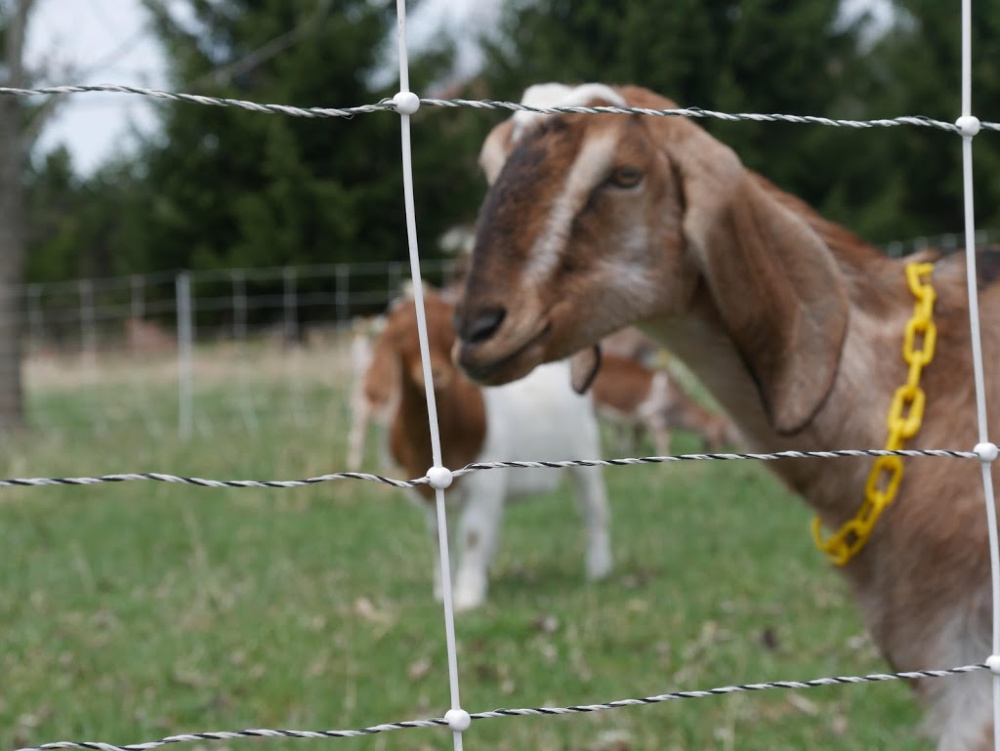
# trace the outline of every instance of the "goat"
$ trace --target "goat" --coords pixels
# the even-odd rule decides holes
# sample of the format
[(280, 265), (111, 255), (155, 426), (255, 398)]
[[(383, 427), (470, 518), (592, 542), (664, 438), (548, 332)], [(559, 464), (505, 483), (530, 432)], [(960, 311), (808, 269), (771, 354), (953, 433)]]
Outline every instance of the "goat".
[(600, 348), (603, 355), (613, 355), (632, 360), (646, 366), (652, 366), (659, 356), (663, 355), (663, 350), (647, 336), (634, 327), (627, 327), (614, 332), (601, 340)]
[(359, 471), (363, 460), (368, 424), (385, 425), (389, 420), (396, 397), (395, 389), (396, 379), (393, 368), (372, 367), (372, 355), (373, 341), (384, 325), (384, 319), (378, 317), (370, 319), (355, 319), (352, 328), (349, 356), (352, 380), (349, 398), (350, 423), (346, 464), (348, 471)]
[[(480, 156), (490, 187), (481, 209), (472, 261), (456, 321), (460, 341), (454, 354), (463, 369), (481, 383), (499, 384), (521, 377), (543, 362), (570, 357), (619, 327), (634, 323), (686, 363), (721, 403), (755, 451), (882, 447), (886, 438), (886, 416), (896, 388), (907, 382), (907, 366), (899, 354), (914, 302), (901, 261), (892, 259), (743, 165), (733, 151), (686, 118), (571, 114), (548, 116), (518, 113), (490, 131)], [(841, 567), (876, 644), (892, 668), (904, 670), (982, 663), (990, 651), (990, 566), (980, 473), (969, 466), (932, 459), (907, 460), (896, 500), (886, 509), (861, 552)], [(923, 424), (906, 448), (971, 447), (976, 443), (965, 258), (925, 251), (910, 259), (932, 263), (937, 341), (935, 360), (923, 370), (921, 385), (927, 396)], [(992, 749), (989, 674), (913, 682), (940, 751)], [(871, 461), (862, 459), (770, 461), (767, 465), (814, 509), (825, 527), (838, 530), (860, 508)], [(674, 103), (642, 88), (592, 85), (529, 88), (525, 103), (625, 105), (659, 110), (675, 107)], [(988, 267), (980, 279), (982, 320), (1000, 317), (1000, 288)], [(984, 331), (985, 362), (1000, 363), (1000, 327)], [(988, 380), (992, 424), (1000, 422), (1000, 379)]]
[[(515, 460), (527, 456), (552, 460), (600, 456), (598, 427), (590, 398), (575, 394), (569, 387), (569, 363), (547, 365), (517, 383), (485, 390), (472, 383), (456, 368), (449, 356), (456, 340), (452, 323), (453, 305), (438, 293), (427, 288), (424, 293), (430, 351), (430, 361), (444, 465), (455, 469), (475, 461)], [(480, 471), (456, 478), (446, 497), (450, 514), (458, 517), (453, 527), (454, 601), (455, 610), (467, 610), (485, 603), (489, 568), (497, 547), (506, 500), (556, 489), (559, 473), (542, 469), (504, 471)], [(397, 373), (399, 400), (389, 428), (389, 447), (392, 457), (412, 477), (423, 476), (432, 465), (429, 424), (416, 322), (416, 308), (412, 299), (401, 302), (388, 315), (385, 327), (375, 344), (371, 367)], [(608, 503), (600, 467), (572, 467), (565, 470), (571, 476), (587, 528), (586, 574), (591, 580), (604, 577), (612, 570)], [(432, 488), (422, 484), (413, 494), (425, 511), (427, 525), (434, 540), (438, 537)], [(434, 596), (442, 595), (440, 565), (435, 555)]]
[(637, 437), (643, 428), (652, 435), (658, 455), (665, 455), (669, 452), (671, 428), (681, 428), (698, 433), (708, 451), (715, 452), (725, 443), (736, 444), (739, 440), (734, 427), (729, 419), (704, 407), (692, 398), (667, 371), (649, 368), (631, 359), (607, 353), (602, 350), (601, 364), (592, 385), (594, 403), (599, 415), (611, 422), (619, 423), (634, 430)]
[(126, 321), (125, 335), (127, 344), (131, 353), (135, 355), (151, 355), (167, 353), (176, 351), (177, 344), (175, 335), (164, 327), (154, 322), (130, 316)]

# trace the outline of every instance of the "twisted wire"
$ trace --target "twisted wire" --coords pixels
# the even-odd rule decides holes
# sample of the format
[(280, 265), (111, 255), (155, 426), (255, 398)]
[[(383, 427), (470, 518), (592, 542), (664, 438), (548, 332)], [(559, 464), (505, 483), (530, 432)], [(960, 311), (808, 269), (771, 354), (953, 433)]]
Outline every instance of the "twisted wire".
[[(979, 459), (975, 452), (937, 449), (909, 449), (895, 450), (873, 449), (846, 449), (826, 451), (785, 451), (770, 453), (710, 453), (607, 459), (591, 459), (556, 461), (507, 461), (471, 463), (452, 472), (453, 477), (459, 477), (473, 472), (497, 469), (512, 469), (588, 467), (617, 467), (690, 461), (711, 461), (800, 459), (892, 456)], [(410, 480), (401, 480), (370, 473), (341, 472), (294, 480), (223, 480), (151, 472), (147, 473), (124, 473), (95, 476), (65, 477), (12, 478), (0, 480), (0, 487), (80, 486), (135, 481), (152, 481), (212, 488), (265, 488), (288, 489), (347, 479), (372, 481), (400, 488), (410, 488), (430, 483), (427, 476)]]
[(287, 489), (307, 486), (344, 479), (352, 479), (373, 481), (401, 488), (406, 488), (425, 483), (426, 479), (408, 482), (368, 473), (347, 472), (328, 474), (297, 480), (219, 480), (151, 472), (149, 473), (125, 473), (86, 477), (32, 478), (15, 478), (0, 480), (0, 487), (80, 486), (133, 481), (152, 481), (215, 488), (272, 488)]
[[(587, 106), (545, 107), (493, 100), (439, 99), (421, 99), (422, 104), (450, 108), (464, 107), (480, 109), (501, 109), (515, 112), (520, 111), (541, 114), (635, 114), (662, 117), (708, 118), (729, 121), (783, 122), (798, 124), (813, 124), (860, 129), (906, 125), (934, 128), (955, 133), (960, 132), (955, 124), (936, 120), (923, 116), (902, 116), (884, 119), (862, 120), (852, 120), (800, 115), (752, 113), (727, 113), (694, 107), (662, 109), (610, 106)], [(982, 122), (981, 129), (1000, 130), (1000, 123)]]
[(350, 118), (357, 114), (381, 111), (393, 111), (394, 107), (390, 99), (376, 104), (344, 108), (304, 107), (275, 104), (264, 104), (245, 100), (179, 93), (141, 87), (113, 84), (97, 84), (95, 85), (57, 86), (32, 89), (0, 87), (0, 95), (25, 96), (78, 94), (83, 93), (118, 93), (140, 95), (163, 100), (184, 102), (208, 106), (239, 108), (248, 111), (267, 114), (282, 114), (295, 117), (314, 118), (330, 118), (337, 117)]
[[(541, 107), (496, 100), (484, 100), (420, 98), (421, 105), (448, 108), (467, 108), (530, 112), (540, 114), (633, 114), (663, 117), (709, 118), (730, 121), (782, 122), (798, 124), (813, 124), (860, 129), (906, 125), (932, 128), (954, 133), (961, 132), (955, 124), (921, 116), (902, 116), (891, 118), (864, 120), (854, 120), (773, 113), (727, 113), (695, 107), (665, 109), (607, 106)], [(395, 106), (391, 99), (383, 99), (377, 103), (344, 108), (310, 107), (260, 103), (246, 100), (172, 92), (141, 87), (115, 84), (95, 84), (24, 88), (0, 87), (0, 95), (23, 96), (59, 95), (89, 93), (114, 93), (140, 95), (165, 100), (220, 107), (232, 107), (254, 112), (309, 118), (351, 118), (355, 115), (384, 111), (395, 111)], [(1000, 131), (1000, 123), (981, 122), (981, 129)]]
[[(805, 689), (829, 686), (956, 676), (989, 669), (986, 664), (975, 664), (942, 670), (927, 670), (871, 674), (859, 676), (841, 676), (825, 677), (804, 681), (779, 681), (722, 686), (705, 690), (680, 691), (645, 697), (563, 707), (548, 707), (501, 709), (470, 714), (470, 718), (475, 721), (489, 719), (524, 716), (551, 716), (597, 712), (627, 707), (648, 705), (683, 699), (698, 699), (744, 692), (780, 689)], [(296, 739), (351, 738), (398, 730), (435, 727), (450, 728), (448, 721), (443, 718), (386, 723), (353, 730), (331, 730), (317, 731), (282, 729), (257, 729), (179, 734), (148, 742), (124, 745), (117, 745), (99, 742), (56, 742), (18, 749), (18, 751), (54, 751), (58, 749), (82, 749), (86, 751), (146, 751), (169, 744), (213, 740), (234, 740), (246, 738), (277, 738)]]

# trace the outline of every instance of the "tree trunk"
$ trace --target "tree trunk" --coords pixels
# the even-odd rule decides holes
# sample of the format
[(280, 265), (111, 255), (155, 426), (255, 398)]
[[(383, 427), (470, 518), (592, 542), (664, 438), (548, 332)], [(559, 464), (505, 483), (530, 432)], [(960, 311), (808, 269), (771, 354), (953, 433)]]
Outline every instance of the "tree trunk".
[[(23, 170), (26, 156), (21, 131), (22, 106), (18, 97), (0, 95), (0, 434), (8, 434), (23, 427), (25, 422), (21, 365), (24, 309), (23, 278), (25, 251)], [(23, 51), (29, 13), (33, 0), (18, 0), (10, 21), (4, 47), (10, 87), (22, 87), (25, 82)]]
[(22, 158), (18, 133), (19, 108), (15, 97), (3, 97), (0, 101), (0, 434), (9, 433), (24, 426), (24, 417), (21, 370), (22, 355), (23, 303), (22, 286), (24, 255)]

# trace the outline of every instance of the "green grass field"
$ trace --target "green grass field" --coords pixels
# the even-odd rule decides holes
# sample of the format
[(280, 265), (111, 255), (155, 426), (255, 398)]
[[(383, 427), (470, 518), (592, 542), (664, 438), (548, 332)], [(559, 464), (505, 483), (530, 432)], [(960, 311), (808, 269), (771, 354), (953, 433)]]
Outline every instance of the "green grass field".
[[(131, 744), (175, 733), (252, 727), (332, 729), (443, 715), (449, 704), (441, 607), (431, 599), (431, 549), (420, 514), (399, 491), (371, 483), (346, 481), (293, 490), (218, 490), (152, 483), (0, 490), (0, 747), (9, 749), (66, 739)], [(463, 704), (468, 710), (587, 703), (744, 682), (884, 671), (841, 581), (811, 546), (807, 511), (756, 462), (700, 463), (609, 469), (605, 475), (612, 500), (616, 572), (606, 583), (587, 584), (583, 577), (582, 531), (568, 490), (510, 508), (487, 608), (458, 617)], [(917, 733), (919, 714), (905, 686), (894, 683), (735, 695), (557, 718), (515, 718), (478, 721), (465, 736), (466, 748), (554, 751), (601, 749), (928, 749)], [(277, 408), (254, 433), (223, 419), (184, 444), (169, 433), (154, 439), (138, 419), (115, 419), (101, 436), (81, 429), (39, 432), (4, 445), (4, 476), (52, 476), (152, 470), (217, 478), (291, 479), (342, 469), (347, 422), (340, 371), (319, 365), (299, 389), (310, 418), (303, 427)], [(32, 407), (56, 418), (84, 399), (128, 415), (126, 396), (136, 390), (110, 379), (82, 385), (54, 381), (31, 386)], [(320, 743), (359, 749), (450, 749), (448, 732), (411, 729), (354, 740), (201, 742), (196, 748), (295, 748)], [(231, 397), (225, 374), (198, 394), (203, 414)], [(280, 404), (286, 390), (263, 369), (255, 370), (267, 403)], [(147, 383), (169, 416), (174, 393), (166, 378)], [(674, 448), (677, 453), (699, 449), (694, 437), (678, 434)], [(376, 469), (374, 445), (367, 466)]]

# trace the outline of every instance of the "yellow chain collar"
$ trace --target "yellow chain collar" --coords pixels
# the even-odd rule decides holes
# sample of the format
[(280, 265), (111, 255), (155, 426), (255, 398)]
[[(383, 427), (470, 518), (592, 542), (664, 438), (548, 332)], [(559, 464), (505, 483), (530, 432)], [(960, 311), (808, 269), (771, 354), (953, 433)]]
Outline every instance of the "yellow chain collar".
[[(933, 360), (936, 337), (936, 327), (932, 319), (933, 307), (936, 295), (928, 279), (934, 267), (929, 263), (911, 263), (906, 266), (907, 281), (916, 301), (913, 314), (906, 326), (903, 349), (903, 358), (909, 366), (907, 381), (894, 394), (887, 418), (888, 435), (886, 450), (898, 450), (903, 448), (905, 440), (914, 437), (921, 427), (926, 399), (925, 393), (919, 384), (923, 368)], [(876, 459), (866, 483), (865, 499), (855, 516), (824, 541), (820, 518), (813, 519), (812, 530), (816, 545), (835, 565), (844, 566), (865, 546), (875, 524), (885, 509), (894, 499), (901, 483), (903, 468), (901, 458), (897, 456), (883, 456)], [(913, 349), (918, 336), (922, 343), (922, 349)]]

